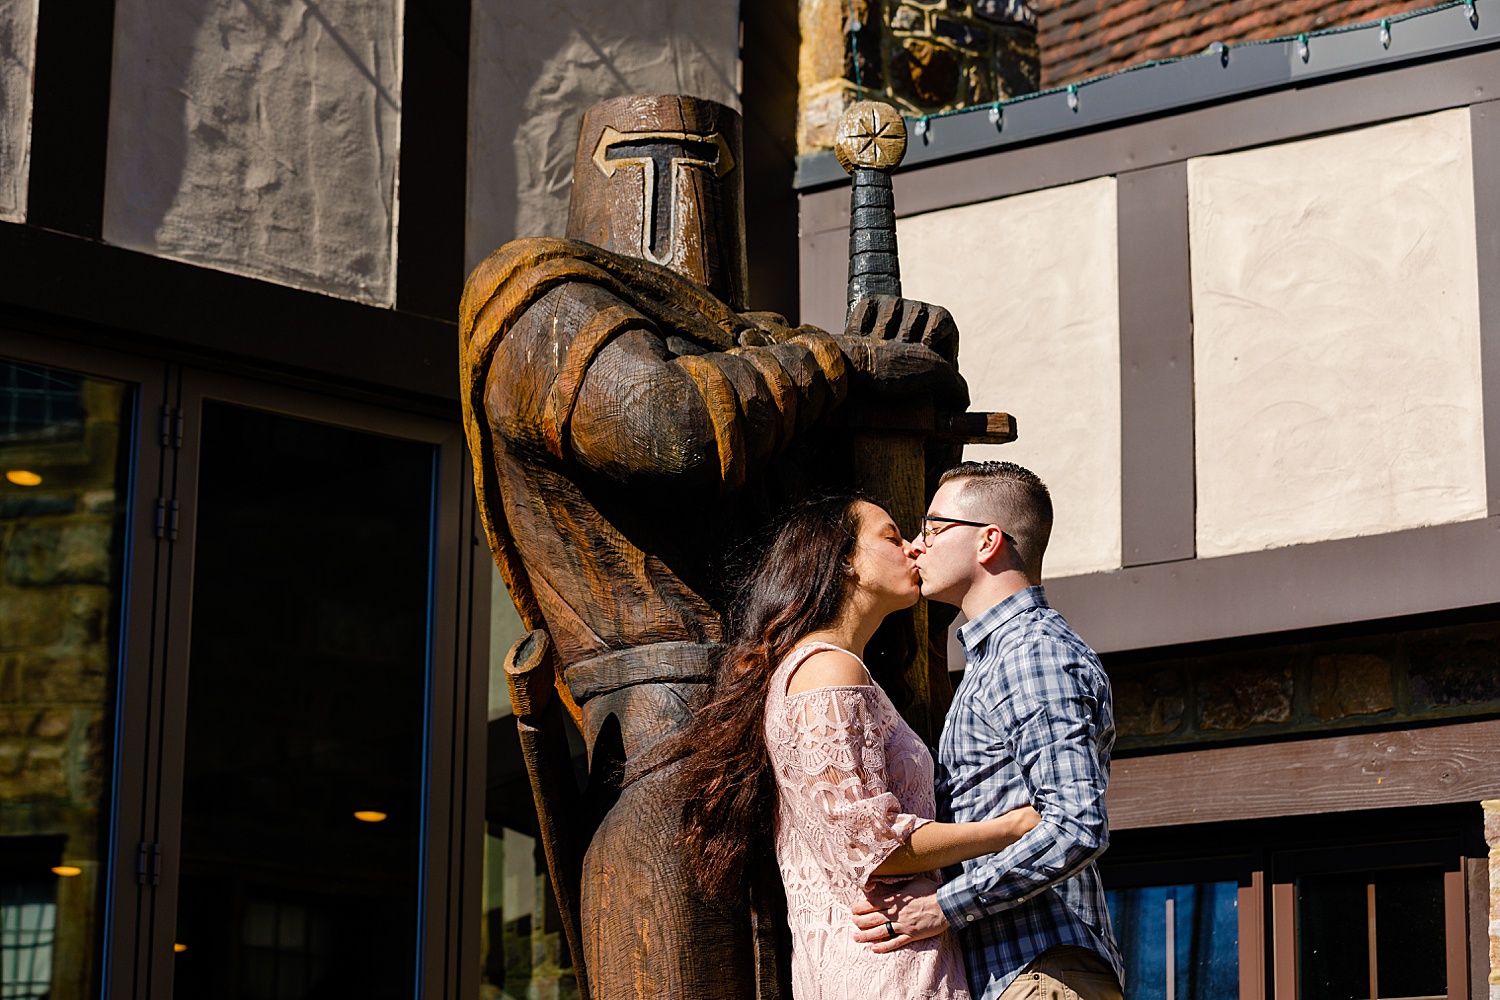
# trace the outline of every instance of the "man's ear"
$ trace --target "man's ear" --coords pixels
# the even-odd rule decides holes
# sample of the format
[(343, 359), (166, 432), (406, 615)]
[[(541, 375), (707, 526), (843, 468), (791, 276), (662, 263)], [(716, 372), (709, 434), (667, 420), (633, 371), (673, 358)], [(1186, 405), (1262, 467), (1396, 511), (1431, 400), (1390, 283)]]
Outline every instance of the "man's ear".
[(980, 535), (980, 543), (976, 556), (979, 563), (987, 567), (993, 568), (995, 563), (1004, 556), (1004, 548), (1008, 544), (1002, 531), (994, 525), (989, 525), (984, 528)]

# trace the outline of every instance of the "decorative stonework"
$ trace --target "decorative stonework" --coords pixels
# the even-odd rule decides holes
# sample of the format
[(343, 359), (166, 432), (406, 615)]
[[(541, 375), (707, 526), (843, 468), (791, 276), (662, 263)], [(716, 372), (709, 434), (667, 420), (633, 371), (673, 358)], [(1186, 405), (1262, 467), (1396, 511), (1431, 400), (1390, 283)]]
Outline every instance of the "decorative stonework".
[(839, 117), (848, 104), (858, 99), (890, 102), (909, 115), (923, 115), (985, 104), (1037, 90), (1040, 76), (1036, 13), (1025, 0), (801, 0), (799, 16), (802, 40), (799, 76), (800, 99), (798, 129), (799, 154), (832, 147)]
[(1491, 715), (1500, 710), (1500, 622), (1486, 622), (1417, 631), (1366, 636), (1344, 642), (1307, 643), (1183, 658), (1121, 662), (1104, 657), (1113, 683), (1119, 749), (1124, 750), (1300, 733), (1313, 735), (1352, 727), (1405, 726), (1417, 722)]

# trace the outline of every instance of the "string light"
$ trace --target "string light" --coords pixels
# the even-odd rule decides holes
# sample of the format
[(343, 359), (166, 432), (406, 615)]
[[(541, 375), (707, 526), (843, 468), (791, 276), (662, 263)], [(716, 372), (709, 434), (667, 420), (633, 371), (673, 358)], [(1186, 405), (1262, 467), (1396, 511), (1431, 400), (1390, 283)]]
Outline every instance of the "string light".
[[(1394, 23), (1461, 7), (1473, 28), (1479, 28), (1478, 0), (1449, 0), (1437, 5), (1385, 18), (1290, 36), (1239, 42), (1236, 46), (1241, 48), (1259, 45), (1290, 45), (1292, 51), (1304, 64), (1310, 62), (1311, 39), (1378, 28), (1378, 36), (1383, 48), (1390, 49)], [(1185, 56), (1153, 60), (1115, 70), (1062, 86), (995, 101), (987, 110), (989, 121), (999, 130), (1003, 129), (1005, 106), (1064, 94), (1070, 111), (1079, 112), (1081, 89), (1130, 72), (1216, 54), (1226, 69), (1230, 63), (1231, 46), (1221, 41), (1214, 41), (1205, 52)], [(972, 107), (929, 113), (920, 117), (910, 116), (914, 131), (929, 145), (933, 140), (932, 123), (937, 119), (973, 111)], [(856, 58), (856, 86), (860, 85)]]

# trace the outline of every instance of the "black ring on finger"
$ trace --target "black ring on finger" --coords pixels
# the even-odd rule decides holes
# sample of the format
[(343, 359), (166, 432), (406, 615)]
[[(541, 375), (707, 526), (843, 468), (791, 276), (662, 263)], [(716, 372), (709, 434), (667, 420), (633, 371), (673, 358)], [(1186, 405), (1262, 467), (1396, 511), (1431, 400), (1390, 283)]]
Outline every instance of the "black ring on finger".
[(887, 940), (892, 940), (898, 936), (897, 932), (894, 927), (892, 922), (888, 920), (884, 923), (887, 931)]

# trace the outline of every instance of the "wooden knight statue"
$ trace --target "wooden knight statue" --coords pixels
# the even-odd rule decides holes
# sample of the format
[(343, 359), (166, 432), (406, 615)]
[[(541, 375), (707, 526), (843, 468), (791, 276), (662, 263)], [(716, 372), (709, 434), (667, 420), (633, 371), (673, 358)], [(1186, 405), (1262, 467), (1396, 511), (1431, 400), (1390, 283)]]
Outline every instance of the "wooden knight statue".
[[(962, 411), (968, 395), (955, 367), (957, 332), (944, 310), (886, 295), (858, 303), (846, 332), (791, 326), (779, 315), (745, 311), (746, 273), (740, 117), (725, 106), (687, 96), (628, 97), (600, 104), (584, 115), (575, 165), (567, 238), (518, 239), (493, 253), (469, 277), (461, 305), (463, 401), (481, 511), (492, 551), (530, 633), (506, 661), (554, 884), (584, 996), (712, 998), (786, 996), (775, 864), (744, 906), (728, 909), (703, 901), (674, 849), (681, 812), (669, 765), (639, 776), (624, 766), (688, 718), (710, 691), (726, 605), (723, 554), (800, 496), (859, 483), (848, 413), (914, 401)], [(561, 711), (573, 715), (589, 749), (589, 788), (579, 797), (560, 744)]]

